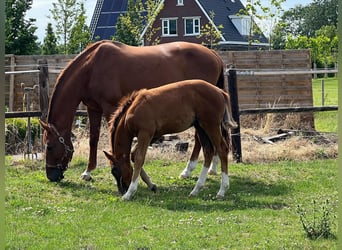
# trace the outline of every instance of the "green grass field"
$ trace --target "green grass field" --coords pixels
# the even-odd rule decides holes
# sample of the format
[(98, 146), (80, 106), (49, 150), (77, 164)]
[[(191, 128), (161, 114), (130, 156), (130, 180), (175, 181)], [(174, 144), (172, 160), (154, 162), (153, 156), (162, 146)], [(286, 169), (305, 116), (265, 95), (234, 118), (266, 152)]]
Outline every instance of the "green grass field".
[[(195, 183), (201, 168), (196, 169), (193, 177), (187, 180), (177, 178), (185, 163), (154, 161), (146, 163), (146, 169), (160, 190), (156, 193), (152, 193), (141, 182), (133, 201), (125, 202), (120, 199), (109, 169), (102, 167), (94, 172), (95, 182), (84, 182), (78, 178), (86, 165), (86, 160), (75, 157), (62, 183), (52, 183), (46, 180), (43, 162), (23, 161), (13, 165), (10, 158), (6, 158), (6, 249), (170, 249), (337, 249), (337, 241), (335, 237), (337, 233), (337, 160), (326, 160), (302, 162), (287, 161), (268, 164), (231, 164), (230, 169), (230, 189), (223, 200), (218, 200), (214, 197), (219, 188), (220, 177), (210, 175), (205, 187), (198, 197), (187, 198)], [(311, 240), (307, 238), (300, 222), (297, 208), (298, 204), (307, 211), (307, 217), (312, 219), (313, 200), (319, 206), (328, 198), (331, 218), (331, 228), (334, 235), (326, 239)], [(318, 209), (317, 218), (322, 215), (322, 210)]]
[[(337, 117), (338, 113), (337, 111), (332, 111), (328, 112), (319, 112), (315, 113), (315, 127), (317, 131), (326, 132), (337, 132), (338, 126), (338, 121)], [(333, 105), (332, 106), (338, 105), (338, 83), (337, 78), (324, 78), (324, 105), (327, 106)], [(323, 101), (322, 100), (322, 85), (321, 83), (322, 79), (313, 79), (312, 85), (313, 87), (313, 98), (314, 106), (322, 106)]]
[[(196, 169), (191, 179), (181, 181), (178, 177), (186, 162), (179, 162), (155, 160), (146, 163), (145, 167), (152, 179), (158, 186), (158, 193), (151, 193), (142, 182), (132, 202), (125, 202), (121, 200), (109, 168), (101, 167), (94, 172), (94, 182), (83, 182), (79, 177), (87, 164), (85, 159), (75, 155), (70, 167), (61, 183), (52, 183), (46, 180), (43, 161), (24, 161), (14, 162), (8, 155), (5, 166), (6, 192), (5, 203), (6, 249), (149, 249), (337, 249), (337, 159), (302, 161), (282, 161), (265, 164), (231, 164), (230, 169), (230, 189), (223, 200), (218, 200), (214, 197), (220, 186), (220, 176), (209, 176), (205, 187), (198, 197), (189, 198), (188, 195), (196, 183), (200, 168)], [(323, 212), (321, 207), (328, 198), (329, 222), (333, 235), (327, 239), (310, 240), (303, 229), (297, 209), (298, 205), (305, 210), (309, 220), (321, 218)], [(318, 131), (337, 132), (337, 112), (315, 112), (315, 126)], [(325, 105), (337, 105), (337, 79), (325, 79)], [(321, 106), (320, 79), (313, 81), (314, 106)], [(316, 214), (312, 211), (316, 201)]]
[[(326, 106), (333, 105), (337, 105), (338, 103), (338, 82), (337, 78), (324, 78), (320, 79), (313, 79), (312, 83), (313, 89), (313, 96), (314, 106), (322, 106), (324, 100), (324, 105)], [(322, 98), (322, 80), (324, 80), (324, 98)]]

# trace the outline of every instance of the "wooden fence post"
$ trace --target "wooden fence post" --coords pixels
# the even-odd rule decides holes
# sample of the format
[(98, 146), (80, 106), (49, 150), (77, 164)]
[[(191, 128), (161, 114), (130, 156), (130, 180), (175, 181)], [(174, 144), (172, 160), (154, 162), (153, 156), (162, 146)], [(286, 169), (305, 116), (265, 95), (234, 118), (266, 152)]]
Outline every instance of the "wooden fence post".
[[(15, 76), (16, 75), (12, 74), (10, 76), (10, 81), (9, 98), (9, 111), (13, 111), (14, 109), (14, 94)], [(10, 57), (10, 71), (15, 71), (15, 55), (12, 54)]]
[(40, 105), (41, 115), (40, 119), (43, 121), (46, 121), (48, 109), (49, 101), (49, 88), (48, 77), (49, 79), (48, 72), (48, 66), (47, 61), (46, 59), (42, 59), (38, 61), (39, 67), (38, 65), (39, 73), (39, 85)]
[(237, 128), (231, 130), (232, 132), (232, 147), (233, 159), (238, 163), (242, 162), (241, 138), (240, 133), (240, 125), (239, 108), (237, 84), (237, 80), (235, 67), (231, 64), (228, 70), (228, 90), (230, 95), (231, 101), (232, 114), (235, 121), (237, 122), (238, 126)]

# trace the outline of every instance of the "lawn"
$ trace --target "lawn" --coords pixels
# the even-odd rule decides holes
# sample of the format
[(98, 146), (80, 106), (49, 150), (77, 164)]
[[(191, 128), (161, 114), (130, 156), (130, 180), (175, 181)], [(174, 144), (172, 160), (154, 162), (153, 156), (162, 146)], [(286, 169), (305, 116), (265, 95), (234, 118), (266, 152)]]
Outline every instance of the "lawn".
[[(298, 161), (289, 160), (268, 163), (238, 164), (230, 164), (230, 189), (222, 201), (215, 198), (220, 182), (220, 176), (210, 176), (205, 187), (198, 197), (188, 198), (189, 194), (196, 182), (200, 169), (196, 169), (192, 178), (183, 181), (177, 177), (185, 165), (185, 161), (155, 160), (148, 161), (144, 167), (158, 186), (158, 193), (151, 193), (142, 182), (133, 200), (129, 202), (122, 202), (108, 167), (99, 167), (94, 173), (94, 182), (83, 182), (79, 177), (87, 164), (85, 158), (75, 155), (62, 183), (50, 183), (45, 176), (44, 162), (27, 160), (14, 162), (10, 156), (6, 157), (5, 171), (6, 185), (5, 217), (6, 221), (6, 249), (161, 249), (337, 249), (337, 159)], [(323, 219), (331, 228), (332, 235), (326, 239), (310, 240), (303, 229), (298, 211), (298, 206), (306, 211), (305, 217), (311, 222), (315, 216), (317, 227), (324, 212), (322, 207), (328, 199), (328, 218)], [(315, 112), (315, 126), (318, 131), (337, 132), (337, 112)], [(325, 79), (325, 105), (337, 105), (337, 79)], [(313, 80), (314, 106), (321, 106), (321, 79)], [(298, 152), (306, 146), (296, 147)], [(264, 150), (269, 150), (265, 145)]]
[[(338, 105), (338, 82), (337, 78), (325, 78), (323, 79), (313, 79), (312, 83), (313, 91), (313, 98), (314, 106), (322, 106), (324, 98), (324, 105), (327, 106), (333, 105), (332, 106)], [(338, 113), (337, 111), (330, 111), (328, 112), (319, 112), (315, 113), (315, 127), (317, 131), (326, 132), (333, 132), (337, 133), (338, 127), (338, 121), (337, 117)], [(322, 99), (322, 80), (324, 80), (324, 94)]]
[[(314, 106), (322, 106), (323, 102), (325, 106), (333, 105), (337, 105), (338, 103), (338, 82), (337, 78), (320, 78), (316, 79), (313, 79), (312, 82), (313, 92), (313, 96)], [(322, 88), (322, 79), (324, 82), (324, 89), (323, 91)], [(322, 99), (322, 93), (324, 90), (324, 94)]]
[[(133, 201), (125, 202), (121, 200), (108, 168), (102, 167), (97, 169), (94, 174), (95, 180), (91, 182), (84, 182), (78, 178), (86, 165), (85, 159), (74, 157), (71, 166), (65, 174), (65, 179), (60, 183), (50, 183), (45, 176), (44, 163), (26, 160), (15, 163), (7, 156), (6, 161), (6, 249), (230, 249), (337, 249), (336, 231), (337, 227), (337, 160), (321, 160), (302, 162), (285, 161), (267, 164), (231, 164), (230, 169), (230, 189), (224, 199), (218, 200), (215, 195), (219, 188), (220, 177), (210, 176), (205, 187), (198, 197), (189, 198), (188, 195), (196, 182), (200, 169), (196, 169), (193, 177), (187, 180), (178, 179), (178, 176), (186, 162), (178, 162), (154, 160), (146, 163), (146, 169), (158, 187), (158, 193), (152, 193), (141, 182)], [(297, 209), (298, 205), (306, 211), (308, 219), (312, 218), (314, 200), (316, 204), (316, 219), (322, 215), (321, 206), (327, 199), (331, 226), (333, 235), (327, 239), (309, 240), (300, 222)]]

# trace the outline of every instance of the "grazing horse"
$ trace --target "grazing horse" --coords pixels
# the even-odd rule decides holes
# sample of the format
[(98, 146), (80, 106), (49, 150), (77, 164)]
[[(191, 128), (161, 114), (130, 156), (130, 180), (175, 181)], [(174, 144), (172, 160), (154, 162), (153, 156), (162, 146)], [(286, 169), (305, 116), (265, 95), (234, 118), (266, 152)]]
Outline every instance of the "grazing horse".
[[(203, 79), (222, 89), (224, 88), (223, 62), (215, 52), (201, 45), (183, 42), (177, 42), (153, 46), (135, 47), (112, 41), (100, 41), (89, 46), (73, 60), (67, 66), (59, 75), (53, 91), (49, 106), (47, 122), (39, 122), (44, 129), (44, 139), (46, 146), (46, 176), (51, 181), (59, 181), (64, 178), (63, 174), (72, 158), (73, 150), (71, 139), (71, 130), (77, 107), (82, 102), (87, 106), (90, 128), (90, 151), (87, 168), (83, 173), (81, 177), (86, 180), (91, 180), (91, 171), (96, 168), (97, 158), (97, 149), (102, 115), (109, 121), (111, 115), (117, 107), (119, 100), (124, 96), (136, 90), (144, 88), (154, 88), (172, 82), (190, 79)], [(201, 147), (195, 135), (195, 146), (188, 165), (192, 168), (197, 160)]]
[[(228, 167), (229, 134), (227, 129), (237, 126), (231, 115), (230, 99), (228, 94), (205, 81), (196, 79), (177, 82), (152, 89), (145, 89), (135, 92), (128, 98), (121, 102), (121, 106), (114, 114), (110, 122), (111, 152), (104, 152), (110, 162), (112, 168), (111, 172), (116, 180), (119, 191), (123, 194), (123, 200), (129, 200), (137, 189), (139, 176), (142, 170), (148, 146), (155, 140), (167, 133), (178, 133), (194, 126), (198, 134), (204, 152), (204, 164), (198, 180), (190, 195), (194, 197), (205, 183), (210, 163), (215, 153), (219, 156), (221, 163), (222, 177), (221, 186), (217, 194), (218, 197), (223, 197), (229, 186)], [(151, 182), (146, 173), (144, 173), (146, 182), (151, 189), (155, 189), (155, 185)], [(137, 136), (137, 144), (131, 156), (132, 139)], [(134, 164), (133, 173), (130, 162), (132, 156)]]

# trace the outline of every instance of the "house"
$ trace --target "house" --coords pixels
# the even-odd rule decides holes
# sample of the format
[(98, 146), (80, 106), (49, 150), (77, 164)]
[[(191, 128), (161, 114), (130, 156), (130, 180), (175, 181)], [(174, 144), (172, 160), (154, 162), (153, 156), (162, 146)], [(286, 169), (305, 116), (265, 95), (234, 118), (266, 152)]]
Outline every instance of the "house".
[[(155, 38), (159, 39), (160, 43), (165, 43), (175, 41), (184, 41), (196, 43), (206, 42), (204, 37), (199, 37), (202, 28), (209, 22), (216, 30), (222, 25), (221, 34), (221, 40), (218, 47), (223, 50), (239, 50), (256, 49), (268, 48), (269, 44), (266, 38), (263, 34), (254, 35), (252, 44), (249, 44), (249, 30), (252, 19), (248, 16), (244, 16), (239, 14), (240, 9), (245, 9), (240, 0), (162, 0), (163, 7), (160, 11), (153, 25), (154, 28), (158, 28)], [(111, 39), (115, 32), (115, 26), (118, 16), (126, 11), (127, 7), (127, 0), (97, 0), (97, 2), (90, 26), (93, 40)], [(210, 13), (214, 13), (214, 20), (211, 19)], [(142, 35), (146, 45), (146, 40), (143, 33)]]

